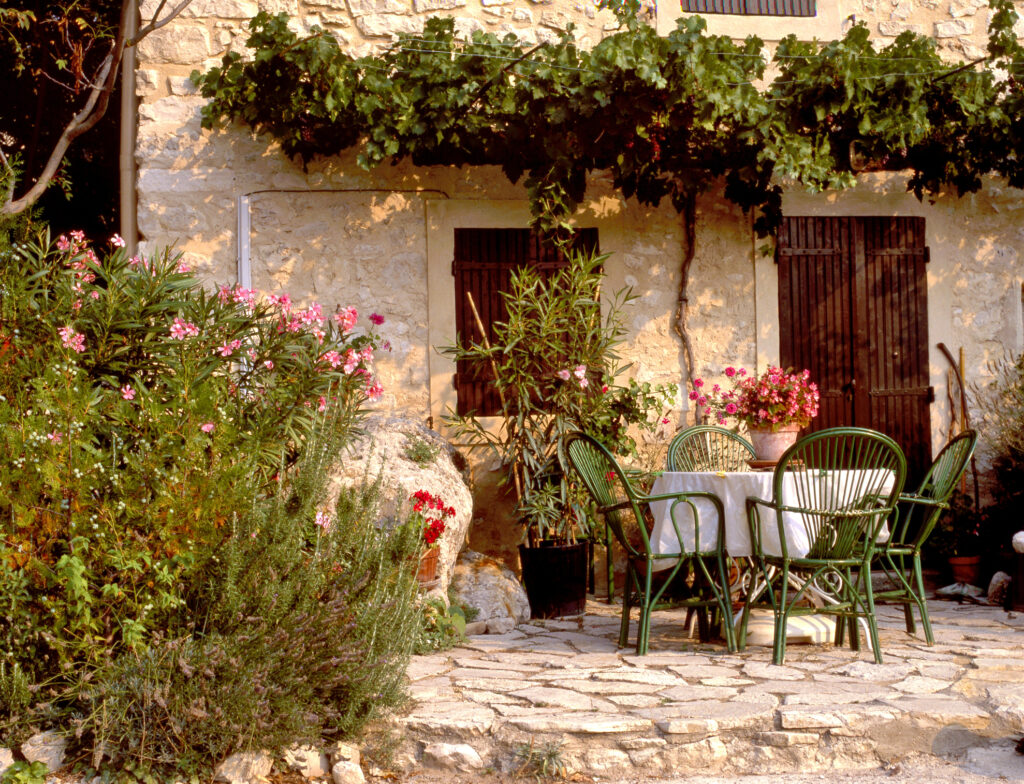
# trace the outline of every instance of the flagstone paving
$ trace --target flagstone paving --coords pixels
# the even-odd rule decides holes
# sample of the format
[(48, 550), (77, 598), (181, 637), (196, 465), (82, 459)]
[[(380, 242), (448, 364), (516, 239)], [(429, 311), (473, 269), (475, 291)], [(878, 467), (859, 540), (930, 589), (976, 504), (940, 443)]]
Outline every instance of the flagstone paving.
[(884, 664), (875, 664), (869, 651), (818, 645), (789, 645), (785, 666), (772, 666), (770, 647), (754, 646), (732, 655), (719, 645), (700, 644), (686, 633), (683, 610), (654, 612), (650, 652), (641, 658), (617, 646), (619, 608), (592, 601), (580, 618), (530, 622), (504, 635), (471, 636), (459, 649), (414, 658), (409, 669), (414, 708), (401, 719), (408, 766), (465, 773), (515, 770), (547, 753), (568, 771), (592, 777), (677, 775), (680, 770), (710, 774), (778, 773), (878, 767), (918, 754), (954, 756), (1024, 732), (1024, 613), (977, 605), (931, 602), (935, 646), (905, 632), (901, 608), (879, 607)]

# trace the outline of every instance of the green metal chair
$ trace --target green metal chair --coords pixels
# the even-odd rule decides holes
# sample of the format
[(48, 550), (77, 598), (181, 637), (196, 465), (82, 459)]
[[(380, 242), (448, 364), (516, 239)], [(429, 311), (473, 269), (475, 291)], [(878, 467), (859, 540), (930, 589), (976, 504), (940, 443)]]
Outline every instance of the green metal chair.
[[(858, 619), (866, 623), (875, 661), (882, 663), (870, 574), (877, 536), (894, 509), (906, 476), (906, 459), (893, 439), (872, 430), (845, 427), (820, 430), (799, 441), (782, 456), (774, 472), (772, 499), (747, 498), (747, 511), (752, 543), (766, 594), (774, 615), (773, 664), (784, 663), (788, 619), (795, 614), (824, 613), (837, 615), (835, 644), (842, 644), (845, 628), (849, 626), (851, 648), (859, 649)], [(743, 647), (754, 595), (748, 595), (741, 618), (739, 645)], [(824, 606), (797, 606), (804, 598), (824, 600)]]
[(753, 447), (746, 439), (724, 428), (712, 425), (697, 425), (682, 430), (672, 440), (668, 449), (667, 470), (672, 471), (697, 472), (706, 471), (725, 471), (730, 472), (750, 470), (748, 460), (756, 457)]
[[(578, 477), (587, 489), (597, 509), (627, 555), (627, 573), (619, 642), (620, 647), (627, 645), (631, 610), (635, 603), (639, 610), (636, 652), (640, 656), (648, 651), (651, 610), (677, 575), (686, 576), (691, 567), (694, 573), (694, 595), (682, 601), (682, 606), (698, 608), (702, 641), (709, 638), (714, 611), (728, 621), (730, 612), (724, 550), (724, 519), (721, 501), (712, 493), (702, 492), (647, 495), (635, 490), (626, 472), (601, 443), (584, 433), (571, 433), (560, 442), (559, 453), (564, 466)], [(702, 497), (713, 503), (718, 519), (713, 523), (717, 528), (716, 544), (713, 549), (693, 552), (653, 552), (645, 525), (642, 505), (654, 501), (671, 501), (670, 509), (678, 542), (685, 541), (676, 515), (680, 505), (688, 506), (692, 514), (694, 540), (699, 551), (701, 520), (698, 510), (692, 501)], [(658, 561), (673, 562), (660, 586), (654, 589), (654, 566)], [(728, 650), (736, 651), (735, 633), (730, 622), (723, 624)], [(636, 545), (630, 540), (625, 527), (630, 514), (635, 522), (640, 543)]]
[(887, 543), (877, 545), (874, 562), (896, 583), (896, 588), (876, 593), (874, 599), (904, 604), (907, 633), (916, 634), (916, 628), (912, 610), (915, 604), (919, 612), (927, 643), (934, 644), (934, 638), (927, 609), (921, 563), (921, 549), (944, 511), (949, 508), (949, 500), (965, 471), (976, 446), (978, 437), (975, 431), (967, 430), (952, 439), (939, 453), (916, 492), (900, 494), (898, 501), (901, 507), (906, 509), (906, 514), (892, 516), (893, 529)]

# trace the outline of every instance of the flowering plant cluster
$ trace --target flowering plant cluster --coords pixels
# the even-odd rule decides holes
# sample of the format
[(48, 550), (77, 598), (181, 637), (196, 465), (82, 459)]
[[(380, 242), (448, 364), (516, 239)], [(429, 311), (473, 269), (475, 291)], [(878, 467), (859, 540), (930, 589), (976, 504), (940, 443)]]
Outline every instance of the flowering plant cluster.
[(731, 389), (725, 390), (715, 383), (709, 391), (701, 378), (694, 379), (694, 388), (688, 395), (706, 415), (713, 416), (718, 424), (724, 424), (727, 418), (734, 418), (750, 427), (765, 427), (774, 428), (795, 424), (805, 427), (818, 413), (820, 396), (818, 386), (809, 380), (810, 372), (806, 370), (790, 373), (771, 365), (761, 376), (748, 375), (746, 369), (727, 367), (724, 374), (731, 380)]
[(508, 471), (502, 479), (516, 494), (518, 518), (524, 523), (526, 539), (532, 545), (545, 540), (570, 543), (588, 534), (587, 499), (584, 488), (567, 480), (558, 457), (558, 444), (566, 434), (581, 429), (599, 440), (618, 455), (637, 455), (637, 434), (667, 424), (666, 411), (677, 395), (677, 387), (623, 379), (625, 366), (617, 351), (625, 336), (623, 309), (634, 297), (627, 289), (609, 295), (601, 292), (604, 256), (569, 253), (569, 263), (549, 278), (530, 266), (512, 272), (510, 291), (502, 293), (508, 319), (495, 324), (489, 344), (468, 342), (444, 348), (443, 352), (468, 367), (491, 371), (502, 401), (502, 428), (492, 428), (473, 412), (446, 418), (456, 435), (470, 444), (488, 447)]
[(446, 520), (455, 516), (456, 511), (454, 507), (446, 505), (441, 497), (420, 489), (413, 494), (414, 501), (413, 508), (408, 523), (421, 531), (422, 540), (428, 549), (439, 546), (439, 539), (446, 528)]
[(276, 494), (280, 477), (299, 459), (309, 433), (328, 424), (342, 435), (356, 426), (367, 401), (382, 394), (372, 363), (380, 340), (372, 328), (358, 329), (356, 309), (346, 308), (331, 316), (314, 303), (298, 307), (287, 294), (265, 296), (237, 285), (209, 292), (177, 256), (129, 257), (119, 236), (100, 248), (75, 231), (57, 240), (19, 243), (0, 257), (0, 541), (0, 585), (20, 585), (27, 616), (0, 622), (0, 649), (20, 652), (41, 680), (53, 674), (47, 670), (98, 656), (90, 641), (103, 638), (110, 654), (145, 643), (172, 618), (186, 612), (186, 586), (207, 567), (239, 518), (252, 512), (254, 497)]

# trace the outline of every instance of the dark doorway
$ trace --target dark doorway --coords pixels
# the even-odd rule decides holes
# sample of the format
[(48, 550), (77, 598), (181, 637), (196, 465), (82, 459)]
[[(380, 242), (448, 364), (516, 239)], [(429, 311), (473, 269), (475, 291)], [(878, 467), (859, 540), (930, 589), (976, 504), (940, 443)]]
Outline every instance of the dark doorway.
[(933, 398), (928, 369), (927, 296), (925, 229), (924, 218), (864, 217), (786, 217), (780, 227), (777, 250), (782, 366), (809, 370), (821, 388), (821, 410), (809, 430), (845, 425), (868, 427), (888, 434), (900, 444), (908, 459), (908, 486), (919, 482), (931, 461), (930, 404)]

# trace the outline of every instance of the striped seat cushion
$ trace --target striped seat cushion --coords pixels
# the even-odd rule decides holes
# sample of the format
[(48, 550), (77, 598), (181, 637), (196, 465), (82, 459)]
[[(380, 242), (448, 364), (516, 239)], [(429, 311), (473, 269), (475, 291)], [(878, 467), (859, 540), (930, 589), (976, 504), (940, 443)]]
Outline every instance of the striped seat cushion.
[[(787, 643), (829, 644), (834, 640), (835, 630), (835, 617), (818, 615), (791, 616), (787, 623)], [(748, 624), (747, 635), (747, 644), (754, 645), (772, 646), (774, 639), (774, 618), (771, 610), (752, 610)]]

